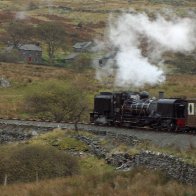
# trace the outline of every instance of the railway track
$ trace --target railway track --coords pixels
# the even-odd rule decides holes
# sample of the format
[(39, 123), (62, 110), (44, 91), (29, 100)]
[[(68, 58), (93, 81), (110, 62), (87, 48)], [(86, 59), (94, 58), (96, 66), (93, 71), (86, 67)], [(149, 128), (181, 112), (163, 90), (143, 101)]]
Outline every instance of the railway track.
[[(181, 133), (181, 134), (173, 132), (159, 132), (145, 128), (132, 127), (130, 130), (130, 128), (120, 127), (100, 126), (96, 126), (92, 124), (84, 123), (78, 123), (78, 128), (79, 130), (83, 130), (103, 135), (115, 135), (114, 137), (118, 138), (118, 137), (123, 135), (125, 137), (134, 137), (139, 139), (140, 140), (146, 140), (151, 142), (161, 147), (168, 146), (173, 146), (179, 149), (188, 149), (194, 147), (192, 146), (196, 147), (196, 135), (194, 134)], [(38, 132), (43, 133), (43, 132), (55, 129), (55, 128), (68, 129), (74, 129), (75, 127), (73, 122), (72, 122), (67, 123), (63, 122), (60, 123), (56, 122), (37, 121), (33, 120), (11, 119), (0, 119), (0, 132), (1, 134), (1, 130), (9, 130), (10, 127), (14, 127), (12, 131), (13, 132), (20, 132), (21, 128), (25, 131), (25, 130), (29, 128), (32, 130), (35, 128), (37, 133)]]
[[(75, 127), (75, 123), (73, 122), (65, 122), (47, 121), (43, 121), (32, 119), (20, 119), (14, 118), (10, 119), (6, 118), (0, 118), (0, 124), (6, 124), (22, 126), (31, 126), (47, 128), (55, 128), (74, 129)], [(112, 127), (115, 129), (123, 130), (121, 129), (129, 130), (133, 129), (139, 131), (144, 131), (148, 132), (149, 131), (159, 133), (168, 133), (172, 135), (173, 134), (181, 134), (196, 135), (196, 133), (195, 131), (185, 132), (170, 132), (165, 129), (166, 130), (159, 130), (159, 131), (152, 129), (154, 128), (144, 127), (132, 126), (130, 127)], [(92, 129), (92, 127), (100, 127), (104, 129), (111, 128), (113, 128), (110, 126), (96, 125), (93, 123), (89, 123), (79, 122), (77, 125), (79, 129), (84, 129), (89, 130), (89, 128)]]

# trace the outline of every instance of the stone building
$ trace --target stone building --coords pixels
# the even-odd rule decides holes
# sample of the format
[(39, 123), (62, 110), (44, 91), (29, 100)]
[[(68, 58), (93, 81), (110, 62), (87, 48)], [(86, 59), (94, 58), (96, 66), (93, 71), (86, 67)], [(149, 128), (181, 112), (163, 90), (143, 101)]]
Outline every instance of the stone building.
[(42, 50), (40, 46), (39, 45), (31, 44), (25, 44), (20, 46), (19, 45), (18, 49), (20, 53), (22, 58), (25, 62), (34, 64), (38, 64), (42, 63)]
[(12, 46), (10, 46), (7, 48), (6, 49), (7, 52), (12, 53), (13, 50), (17, 50), (19, 54), (21, 61), (23, 61), (27, 63), (34, 64), (41, 64), (42, 62), (42, 49), (39, 45), (33, 44), (22, 44), (24, 45), (20, 45), (16, 47)]

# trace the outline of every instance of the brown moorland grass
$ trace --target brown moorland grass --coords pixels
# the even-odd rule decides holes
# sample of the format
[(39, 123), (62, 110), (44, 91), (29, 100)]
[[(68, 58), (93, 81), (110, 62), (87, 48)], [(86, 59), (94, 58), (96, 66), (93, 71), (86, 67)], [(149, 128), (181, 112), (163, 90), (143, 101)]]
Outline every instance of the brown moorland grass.
[(100, 195), (107, 196), (111, 195), (115, 196), (120, 195), (127, 195), (149, 196), (153, 195), (166, 196), (164, 195), (173, 196), (183, 196), (188, 195), (193, 196), (196, 192), (196, 187), (189, 185), (181, 184), (175, 181), (169, 179), (160, 172), (143, 169), (140, 168), (133, 170), (130, 172), (118, 173), (120, 172), (101, 174), (103, 175), (86, 175), (74, 176), (65, 178), (61, 178), (52, 180), (41, 181), (37, 184), (35, 183), (10, 185), (6, 187), (0, 186), (1, 196), (6, 196), (10, 195), (21, 196), (29, 195), (38, 196), (42, 195), (43, 196), (63, 196), (72, 195), (79, 196), (86, 195), (84, 196)]
[[(156, 11), (167, 8), (174, 9), (177, 14), (182, 15), (186, 15), (187, 9), (196, 7), (196, 1), (190, 1), (184, 0), (182, 4), (177, 4), (178, 6), (175, 5), (175, 3), (171, 3), (167, 0), (146, 0), (138, 1), (134, 0), (130, 2), (129, 1), (109, 0), (101, 0), (97, 1), (85, 0), (87, 1), (79, 0), (72, 0), (74, 1), (66, 0), (59, 0), (47, 1), (43, 1), (33, 0), (29, 1), (21, 0), (17, 0), (17, 4), (16, 1), (11, 0), (9, 1), (1, 1), (0, 10), (5, 11), (11, 15), (15, 18), (16, 12), (23, 11), (27, 17), (28, 22), (31, 22), (35, 24), (38, 23), (51, 20), (56, 20), (60, 19), (61, 21), (69, 19), (71, 25), (76, 25), (81, 22), (86, 24), (91, 23), (96, 24), (100, 22), (107, 22), (110, 13), (103, 11), (108, 11), (134, 9), (140, 11), (146, 11), (151, 12)], [(0, 19), (2, 23), (12, 22), (7, 20), (7, 16)], [(30, 9), (29, 6), (30, 1), (36, 6), (35, 9)], [(104, 28), (100, 27), (98, 32), (104, 32)], [(67, 7), (73, 9), (70, 11), (65, 10)], [(84, 11), (86, 10), (90, 10), (92, 12)], [(84, 38), (88, 39), (88, 35)], [(95, 33), (92, 35), (96, 35), (96, 31)], [(93, 29), (91, 27), (91, 32)], [(69, 31), (69, 29), (66, 30)]]
[(39, 91), (41, 83), (46, 83), (49, 81), (51, 82), (64, 83), (65, 86), (70, 83), (74, 85), (79, 85), (81, 89), (90, 92), (95, 92), (93, 82), (94, 74), (92, 70), (88, 70), (82, 74), (70, 69), (61, 68), (46, 66), (33, 65), (23, 64), (17, 64), (1, 63), (0, 68), (0, 73), (1, 77), (8, 79), (11, 83), (11, 87), (6, 89), (1, 87), (0, 92), (0, 112), (1, 116), (17, 117), (21, 113), (20, 109), (24, 99), (25, 95), (26, 95), (33, 90)]
[(8, 79), (12, 81), (19, 82), (19, 83), (24, 80), (25, 82), (25, 79), (32, 79), (32, 81), (36, 80), (40, 80), (55, 79), (65, 78), (65, 79), (73, 74), (73, 73), (71, 70), (60, 68), (49, 66), (36, 65), (24, 64), (5, 63), (1, 63), (0, 66), (0, 72), (1, 76), (5, 76)]

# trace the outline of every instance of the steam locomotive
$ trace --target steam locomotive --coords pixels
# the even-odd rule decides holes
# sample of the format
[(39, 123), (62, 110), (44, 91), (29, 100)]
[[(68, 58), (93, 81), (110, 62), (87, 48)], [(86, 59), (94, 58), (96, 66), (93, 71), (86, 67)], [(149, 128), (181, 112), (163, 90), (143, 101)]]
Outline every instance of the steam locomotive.
[(144, 91), (140, 93), (136, 92), (102, 92), (94, 97), (94, 109), (92, 113), (90, 113), (90, 119), (91, 123), (106, 125), (133, 127), (135, 126), (140, 127), (149, 127), (157, 130), (176, 131), (193, 131), (195, 134), (196, 126), (196, 99), (169, 98), (164, 98), (164, 93), (159, 91), (159, 99), (149, 97), (149, 93)]

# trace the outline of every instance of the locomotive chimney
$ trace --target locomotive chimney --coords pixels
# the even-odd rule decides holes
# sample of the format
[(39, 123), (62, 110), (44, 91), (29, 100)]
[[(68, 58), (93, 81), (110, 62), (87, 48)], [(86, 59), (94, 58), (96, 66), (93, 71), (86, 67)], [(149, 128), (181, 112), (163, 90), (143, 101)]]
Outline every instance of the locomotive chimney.
[(164, 99), (164, 92), (163, 91), (159, 91), (159, 99)]

